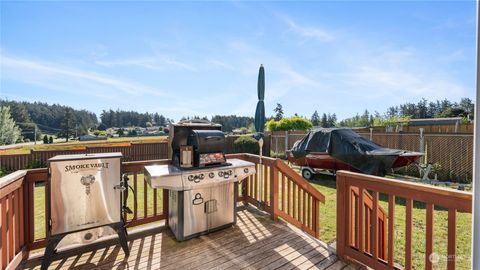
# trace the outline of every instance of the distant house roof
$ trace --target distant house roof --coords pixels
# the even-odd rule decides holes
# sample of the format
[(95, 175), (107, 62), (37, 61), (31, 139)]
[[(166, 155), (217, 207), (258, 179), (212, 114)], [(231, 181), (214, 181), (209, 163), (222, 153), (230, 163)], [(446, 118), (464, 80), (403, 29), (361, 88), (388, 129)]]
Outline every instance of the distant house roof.
[(452, 118), (435, 118), (417, 119), (413, 119), (409, 120), (408, 125), (411, 126), (433, 125), (456, 125), (456, 124), (461, 122), (463, 118), (459, 117), (454, 117)]
[(91, 135), (83, 135), (79, 137), (79, 140), (82, 141), (88, 141), (101, 140), (105, 140), (108, 138), (104, 137), (100, 137)]

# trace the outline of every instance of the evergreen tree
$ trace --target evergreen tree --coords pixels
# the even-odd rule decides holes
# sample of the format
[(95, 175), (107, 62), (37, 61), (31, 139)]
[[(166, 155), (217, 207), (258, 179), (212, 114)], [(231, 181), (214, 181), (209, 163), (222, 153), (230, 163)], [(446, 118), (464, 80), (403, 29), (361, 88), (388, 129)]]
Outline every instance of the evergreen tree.
[(311, 118), (312, 125), (315, 126), (319, 126), (320, 124), (320, 118), (318, 113), (316, 109)]
[(279, 103), (277, 103), (275, 110), (274, 108), (275, 115), (274, 119), (277, 121), (278, 121), (283, 118), (284, 114), (283, 108), (281, 104)]
[(323, 113), (322, 116), (320, 124), (320, 126), (324, 128), (328, 127), (328, 119), (326, 113)]
[(43, 137), (43, 142), (44, 144), (48, 144), (48, 137), (49, 136), (45, 135)]
[(12, 118), (10, 112), (10, 108), (5, 106), (0, 106), (0, 145), (6, 145), (15, 143), (20, 137), (21, 131), (18, 127), (15, 122)]
[(66, 139), (67, 143), (68, 141), (70, 136), (74, 134), (75, 124), (75, 120), (72, 113), (72, 109), (68, 108), (65, 111), (64, 117), (61, 125), (62, 129), (62, 134)]
[(327, 127), (335, 127), (336, 125), (337, 119), (336, 114), (331, 114), (333, 115), (328, 114), (327, 119)]
[(11, 111), (11, 115), (13, 119), (17, 124), (20, 123), (30, 123), (31, 121), (29, 114), (26, 108), (25, 104), (21, 103), (13, 103), (10, 107)]

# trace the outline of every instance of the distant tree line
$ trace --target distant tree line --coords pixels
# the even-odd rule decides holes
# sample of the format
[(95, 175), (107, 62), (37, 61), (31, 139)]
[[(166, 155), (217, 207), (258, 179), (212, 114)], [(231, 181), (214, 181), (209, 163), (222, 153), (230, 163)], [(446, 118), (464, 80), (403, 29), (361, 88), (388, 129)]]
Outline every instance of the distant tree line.
[(466, 122), (473, 120), (475, 106), (472, 100), (468, 98), (463, 98), (458, 102), (453, 102), (446, 99), (443, 100), (429, 101), (423, 98), (419, 102), (415, 103), (409, 102), (396, 106), (389, 107), (383, 115), (377, 112), (372, 114), (366, 109), (362, 115), (358, 114), (354, 116), (343, 120), (338, 123), (339, 126), (350, 127), (385, 126), (392, 124), (406, 124), (409, 119), (437, 118), (460, 117)]
[(107, 111), (103, 110), (100, 116), (101, 123), (99, 127), (100, 130), (104, 130), (111, 127), (122, 127), (137, 126), (141, 127), (156, 126), (165, 126), (174, 121), (173, 119), (169, 119), (164, 116), (157, 113), (141, 113), (134, 111), (113, 110), (111, 109)]
[(84, 110), (76, 110), (71, 107), (57, 104), (50, 105), (42, 102), (24, 102), (1, 100), (0, 98), (0, 106), (8, 106), (10, 109), (12, 118), (22, 130), (22, 136), (32, 140), (34, 136), (35, 124), (37, 127), (37, 139), (40, 140), (40, 131), (51, 134), (60, 133), (64, 130), (66, 115), (68, 118), (68, 126), (75, 131), (78, 135), (83, 134), (87, 134), (90, 128), (94, 128), (99, 124), (95, 113)]
[(313, 114), (310, 120), (313, 126), (318, 127), (328, 128), (336, 126), (337, 121), (337, 117), (336, 114), (332, 114), (328, 113), (329, 114), (323, 113), (321, 118), (317, 110), (316, 110)]
[(245, 128), (250, 126), (253, 125), (254, 119), (253, 117), (240, 116), (232, 115), (216, 115), (211, 118), (211, 122), (221, 124), (222, 126), (222, 130), (225, 132), (230, 132), (234, 130), (235, 129), (245, 127)]
[(457, 117), (463, 117), (472, 120), (474, 115), (474, 104), (472, 100), (468, 98), (462, 98), (459, 103), (450, 101), (446, 99), (443, 100), (429, 101), (424, 98), (417, 103), (410, 103), (408, 102), (398, 106), (393, 106), (388, 108), (386, 114), (387, 117), (410, 117), (414, 119), (423, 118), (434, 118)]

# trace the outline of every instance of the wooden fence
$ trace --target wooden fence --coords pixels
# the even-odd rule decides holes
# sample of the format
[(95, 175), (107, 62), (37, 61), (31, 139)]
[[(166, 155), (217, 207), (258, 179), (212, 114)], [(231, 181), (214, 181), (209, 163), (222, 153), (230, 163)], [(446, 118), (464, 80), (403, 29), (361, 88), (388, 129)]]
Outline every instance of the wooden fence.
[[(392, 132), (415, 133), (419, 133), (422, 128), (425, 134), (449, 134), (453, 133), (464, 134), (473, 134), (474, 129), (474, 125), (470, 123), (465, 124), (453, 125), (429, 125), (407, 126), (380, 127), (373, 127), (372, 131), (376, 133)], [(357, 132), (367, 133), (370, 132), (370, 128), (360, 128), (354, 130)]]

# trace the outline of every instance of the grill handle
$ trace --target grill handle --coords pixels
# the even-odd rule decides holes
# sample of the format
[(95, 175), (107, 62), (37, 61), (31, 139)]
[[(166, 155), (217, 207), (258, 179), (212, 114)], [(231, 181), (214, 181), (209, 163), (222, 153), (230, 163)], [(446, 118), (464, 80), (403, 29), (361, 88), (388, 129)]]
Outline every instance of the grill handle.
[(213, 140), (213, 139), (217, 140), (221, 140), (223, 138), (219, 136), (208, 136), (204, 138), (206, 139), (204, 140)]

